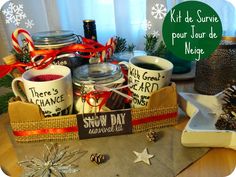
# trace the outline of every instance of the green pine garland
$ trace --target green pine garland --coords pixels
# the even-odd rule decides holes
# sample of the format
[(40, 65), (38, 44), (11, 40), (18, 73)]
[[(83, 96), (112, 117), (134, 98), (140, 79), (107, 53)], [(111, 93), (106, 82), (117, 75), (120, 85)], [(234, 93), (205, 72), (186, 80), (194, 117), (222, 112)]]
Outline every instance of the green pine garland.
[(148, 35), (148, 34), (144, 36), (145, 40), (146, 40), (145, 44), (145, 48), (144, 49), (148, 56), (149, 55), (154, 56), (155, 54), (155, 53), (157, 46), (156, 46), (158, 42), (158, 37), (157, 37), (153, 35)]
[(28, 41), (27, 43), (26, 39), (22, 39), (22, 44), (24, 45), (20, 48), (22, 48), (22, 53), (17, 53), (13, 48), (11, 52), (11, 53), (15, 55), (18, 61), (19, 60), (21, 62), (26, 63), (30, 62), (31, 58), (30, 60), (30, 54), (28, 46)]
[(146, 34), (144, 38), (146, 39), (144, 51), (149, 55), (153, 56), (157, 56), (162, 57), (164, 58), (167, 52), (166, 47), (163, 41), (160, 41), (159, 43), (159, 38), (153, 35), (149, 34), (150, 35)]
[(18, 61), (19, 60), (21, 62), (26, 63), (30, 62), (30, 54), (26, 52), (27, 53), (18, 53), (14, 50), (12, 50), (11, 53), (15, 55)]
[(8, 102), (10, 98), (14, 97), (14, 94), (11, 92), (8, 93), (4, 95), (0, 96), (0, 114), (7, 112), (8, 108)]
[(0, 87), (12, 88), (11, 87), (11, 83), (13, 79), (10, 75), (6, 75), (6, 76), (0, 79)]
[(160, 57), (165, 58), (167, 51), (166, 46), (162, 40), (159, 44), (159, 45), (155, 53), (155, 56), (159, 56)]
[[(5, 113), (3, 112), (7, 112), (8, 104), (9, 99), (12, 97), (14, 97), (14, 96), (13, 92), (9, 92), (4, 95), (1, 95), (0, 98), (0, 114)], [(0, 87), (2, 87), (11, 88), (11, 83), (13, 79), (10, 75), (6, 75), (6, 76), (0, 79)]]
[(135, 47), (135, 45), (133, 44), (127, 44), (127, 40), (124, 38), (117, 36), (116, 37), (117, 42), (116, 47), (114, 53), (125, 52), (125, 51), (132, 52), (133, 52), (133, 51)]
[(129, 44), (127, 47), (127, 51), (129, 52), (133, 52), (135, 47), (137, 47), (133, 44)]
[(127, 49), (127, 43), (125, 38), (120, 37), (116, 36), (117, 42), (116, 46), (115, 51), (114, 53), (123, 52)]
[[(13, 48), (11, 52), (11, 53), (15, 55), (18, 61), (25, 63), (31, 62), (30, 61), (30, 54), (28, 48), (28, 43), (24, 38), (22, 41), (23, 45), (22, 50), (23, 52), (19, 54)], [(8, 100), (12, 97), (14, 97), (13, 91), (8, 93), (0, 96), (0, 114), (7, 112), (8, 104)], [(6, 76), (0, 79), (0, 87), (2, 87), (11, 88), (11, 84), (13, 79), (10, 75), (6, 75)]]

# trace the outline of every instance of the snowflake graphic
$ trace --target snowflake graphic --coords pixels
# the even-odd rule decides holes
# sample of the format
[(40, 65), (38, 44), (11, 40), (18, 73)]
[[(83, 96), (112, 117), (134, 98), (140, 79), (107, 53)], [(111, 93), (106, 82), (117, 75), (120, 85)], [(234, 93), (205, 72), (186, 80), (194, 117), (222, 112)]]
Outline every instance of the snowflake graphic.
[(166, 15), (167, 11), (166, 7), (162, 4), (159, 4), (157, 3), (152, 7), (151, 14), (155, 19), (160, 19), (160, 20), (164, 18)]
[(146, 29), (150, 30), (152, 26), (151, 21), (147, 20), (146, 23)]
[(34, 25), (33, 20), (27, 19), (26, 23), (25, 21), (26, 28), (30, 28), (31, 29)]
[(152, 33), (153, 36), (158, 37), (160, 36), (160, 34), (158, 30), (154, 30)]
[(142, 23), (142, 27), (145, 31), (150, 30), (152, 26), (151, 21), (146, 19), (146, 21), (145, 19)]
[(26, 18), (26, 14), (23, 11), (23, 4), (21, 4), (17, 5), (11, 2), (10, 2), (7, 8), (2, 11), (2, 12), (5, 16), (6, 20), (6, 24), (10, 24), (11, 23), (17, 26), (19, 26), (21, 21), (22, 20)]

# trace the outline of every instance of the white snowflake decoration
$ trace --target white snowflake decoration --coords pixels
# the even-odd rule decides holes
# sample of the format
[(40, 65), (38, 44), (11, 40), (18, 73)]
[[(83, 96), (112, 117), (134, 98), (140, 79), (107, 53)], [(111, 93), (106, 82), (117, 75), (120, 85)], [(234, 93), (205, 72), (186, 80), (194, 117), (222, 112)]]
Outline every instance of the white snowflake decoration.
[(160, 36), (160, 34), (158, 30), (154, 30), (152, 33), (153, 36), (158, 37)]
[(151, 14), (155, 19), (160, 19), (161, 20), (165, 17), (167, 12), (167, 9), (163, 4), (159, 4), (157, 3), (152, 7)]
[(31, 29), (34, 25), (33, 20), (26, 19), (28, 20), (25, 22), (26, 28), (30, 28)]
[(10, 2), (7, 8), (2, 11), (2, 12), (5, 16), (6, 20), (6, 24), (10, 24), (11, 23), (17, 26), (19, 26), (22, 20), (26, 18), (26, 14), (23, 11), (23, 4), (21, 4), (17, 5), (11, 2)]
[(146, 21), (145, 19), (142, 23), (142, 26), (145, 31), (150, 30), (152, 26), (151, 21), (146, 19)]
[(152, 26), (151, 21), (147, 20), (146, 23), (146, 29), (150, 30)]

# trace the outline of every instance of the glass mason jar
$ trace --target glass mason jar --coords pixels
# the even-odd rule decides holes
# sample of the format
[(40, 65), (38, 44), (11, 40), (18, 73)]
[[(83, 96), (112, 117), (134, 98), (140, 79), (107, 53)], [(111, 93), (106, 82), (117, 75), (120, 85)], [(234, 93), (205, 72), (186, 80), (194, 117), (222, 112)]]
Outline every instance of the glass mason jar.
[[(67, 46), (78, 43), (79, 41), (78, 37), (71, 31), (61, 30), (57, 30), (59, 31), (48, 31), (35, 33), (32, 37), (36, 50), (55, 49), (60, 49)], [(65, 55), (65, 57), (56, 58), (53, 62), (53, 64), (68, 66), (69, 68), (73, 69), (80, 65), (82, 63), (79, 57), (75, 57), (72, 53), (72, 55)], [(68, 53), (63, 53), (66, 54)]]
[(107, 99), (115, 99), (106, 101), (110, 103), (110, 105), (100, 103), (106, 98), (106, 92), (111, 92), (112, 89), (122, 86), (125, 80), (123, 77), (123, 74), (119, 65), (108, 63), (99, 63), (97, 64), (84, 65), (77, 68), (73, 71), (74, 103), (74, 107), (78, 114), (85, 113), (89, 113), (108, 110), (106, 109), (110, 107), (117, 108), (123, 104), (121, 96), (112, 96)]

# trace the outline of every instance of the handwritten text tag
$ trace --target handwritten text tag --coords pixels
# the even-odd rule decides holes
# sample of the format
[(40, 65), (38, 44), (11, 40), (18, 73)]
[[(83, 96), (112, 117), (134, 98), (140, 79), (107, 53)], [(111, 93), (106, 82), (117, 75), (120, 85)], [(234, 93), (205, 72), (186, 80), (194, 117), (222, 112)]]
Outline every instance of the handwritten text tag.
[(80, 139), (84, 139), (100, 137), (110, 136), (127, 134), (131, 134), (132, 132), (131, 110), (127, 110), (123, 110), (106, 112), (100, 112), (96, 113), (82, 114), (77, 115), (77, 120), (79, 131), (79, 137)]

